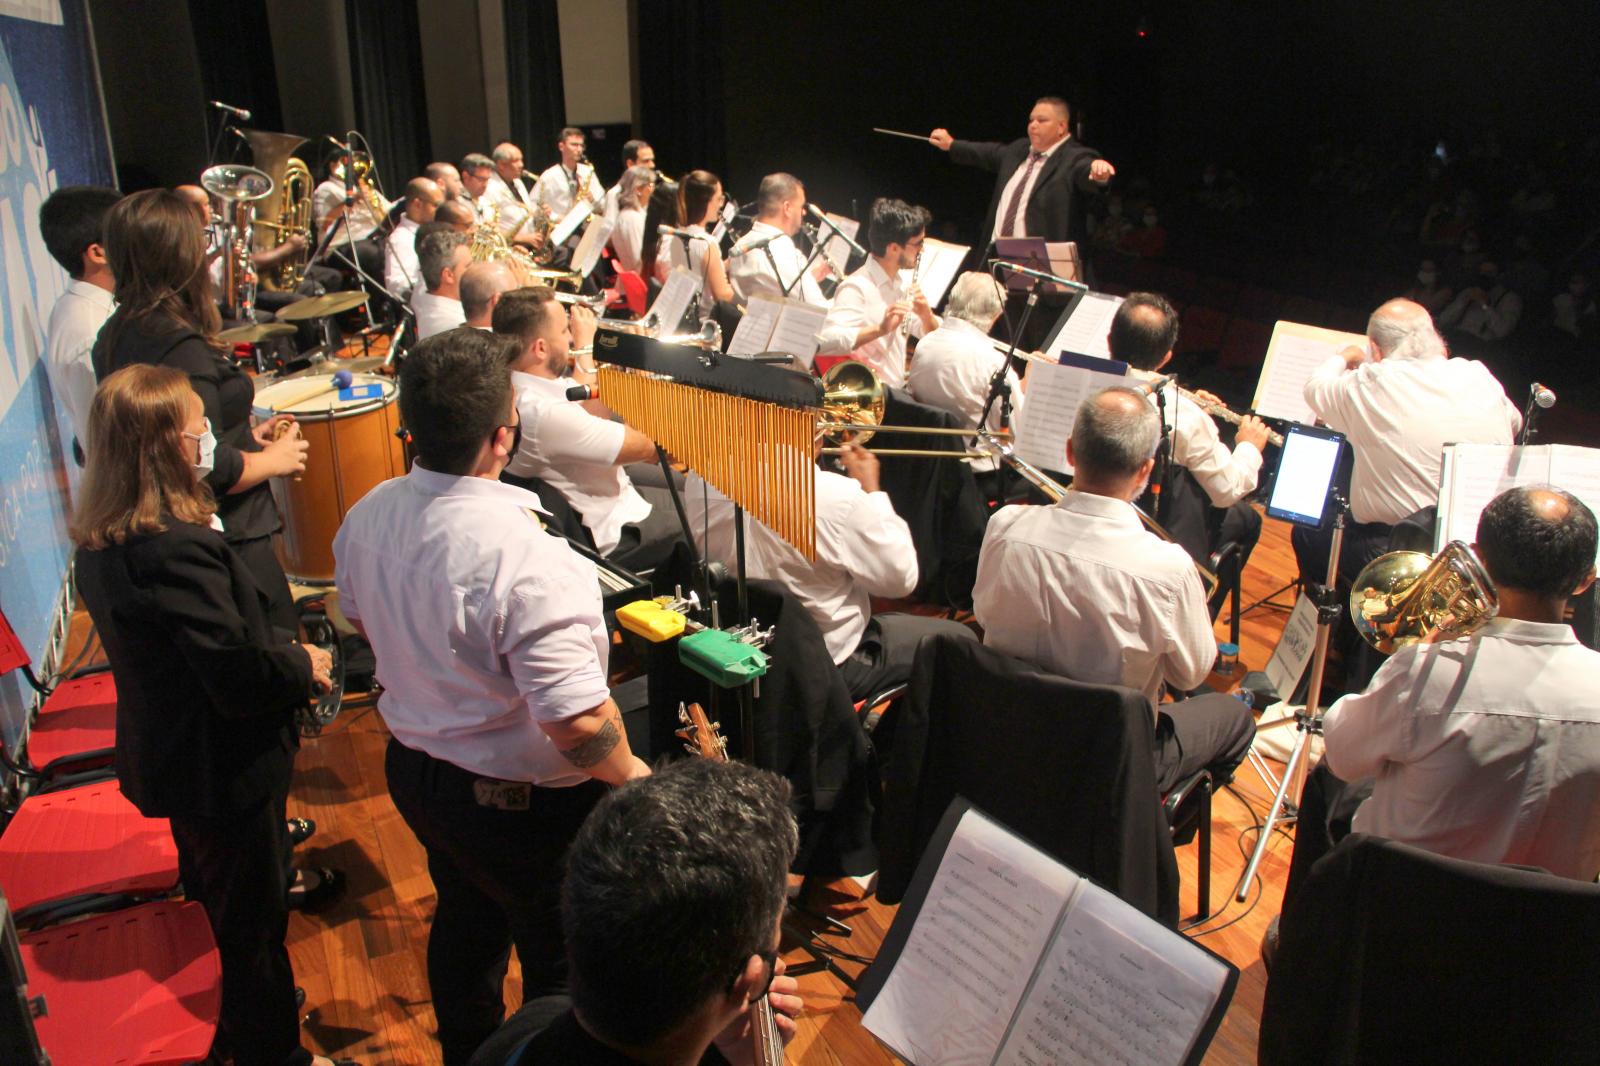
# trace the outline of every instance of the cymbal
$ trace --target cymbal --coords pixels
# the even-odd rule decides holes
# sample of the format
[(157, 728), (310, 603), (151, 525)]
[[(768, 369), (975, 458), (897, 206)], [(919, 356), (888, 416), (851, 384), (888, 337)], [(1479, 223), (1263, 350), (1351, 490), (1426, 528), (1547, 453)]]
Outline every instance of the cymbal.
[(292, 322), (331, 316), (360, 306), (368, 302), (366, 293), (359, 291), (343, 291), (302, 299), (278, 309), (275, 313), (281, 321)]
[(296, 332), (296, 326), (281, 322), (255, 323), (236, 327), (222, 331), (217, 335), (219, 339), (232, 343), (254, 343), (273, 337), (290, 335)]

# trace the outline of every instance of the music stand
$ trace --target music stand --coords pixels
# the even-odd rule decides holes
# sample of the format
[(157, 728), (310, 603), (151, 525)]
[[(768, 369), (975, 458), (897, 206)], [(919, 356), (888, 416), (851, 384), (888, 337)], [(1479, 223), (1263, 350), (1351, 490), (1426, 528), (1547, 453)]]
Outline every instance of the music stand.
[(1319, 528), (1331, 520), (1333, 533), (1324, 585), (1308, 583), (1306, 591), (1317, 610), (1317, 631), (1306, 703), (1295, 715), (1297, 736), (1253, 850), (1236, 889), (1235, 898), (1243, 903), (1278, 820), (1297, 822), (1299, 802), (1307, 768), (1304, 761), (1311, 737), (1321, 732), (1323, 710), (1319, 705), (1330, 637), (1342, 609), (1337, 590), (1338, 568), (1349, 505), (1346, 493), (1338, 483), (1340, 459), (1346, 444), (1343, 434), (1319, 427), (1291, 425), (1286, 434), (1272, 493), (1267, 506), (1267, 516)]

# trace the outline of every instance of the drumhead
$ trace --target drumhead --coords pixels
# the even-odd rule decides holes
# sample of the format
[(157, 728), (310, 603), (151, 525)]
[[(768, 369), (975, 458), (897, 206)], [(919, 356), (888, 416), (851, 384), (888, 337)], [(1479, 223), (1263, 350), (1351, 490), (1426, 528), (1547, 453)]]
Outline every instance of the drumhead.
[(353, 373), (350, 386), (342, 389), (335, 387), (330, 373), (282, 380), (257, 388), (252, 404), (253, 414), (264, 419), (278, 413), (288, 413), (301, 420), (314, 421), (346, 417), (396, 402), (399, 387), (392, 378), (370, 373)]

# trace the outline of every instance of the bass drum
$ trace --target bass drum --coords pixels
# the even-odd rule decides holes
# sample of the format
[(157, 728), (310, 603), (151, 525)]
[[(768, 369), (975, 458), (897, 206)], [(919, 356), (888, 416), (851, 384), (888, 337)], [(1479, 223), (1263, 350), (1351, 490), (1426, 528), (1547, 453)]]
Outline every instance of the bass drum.
[(334, 576), (333, 540), (346, 514), (372, 487), (406, 472), (404, 447), (399, 437), (398, 384), (391, 379), (368, 373), (356, 373), (346, 389), (334, 386), (327, 375), (282, 380), (260, 388), (254, 397), (253, 412), (260, 420), (282, 413), (293, 415), (309, 445), (305, 474), (295, 479), (275, 478), (271, 484), (285, 528), (276, 545), (285, 574), (298, 584), (332, 585)]

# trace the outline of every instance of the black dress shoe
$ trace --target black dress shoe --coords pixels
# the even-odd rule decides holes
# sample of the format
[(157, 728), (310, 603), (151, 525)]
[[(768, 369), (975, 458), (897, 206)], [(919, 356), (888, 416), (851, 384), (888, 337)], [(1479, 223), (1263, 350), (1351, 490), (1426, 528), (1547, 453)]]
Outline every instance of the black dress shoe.
[(287, 834), (292, 844), (297, 846), (312, 837), (317, 832), (317, 826), (315, 820), (299, 817), (286, 819)]
[(345, 886), (345, 875), (335, 868), (323, 867), (302, 867), (298, 869), (299, 876), (298, 882), (288, 890), (288, 907), (292, 910), (313, 911), (329, 903), (341, 894)]
[(295, 1007), (297, 1012), (303, 1010), (305, 1005), (307, 996), (304, 988), (299, 986), (295, 986), (294, 991), (294, 995)]

